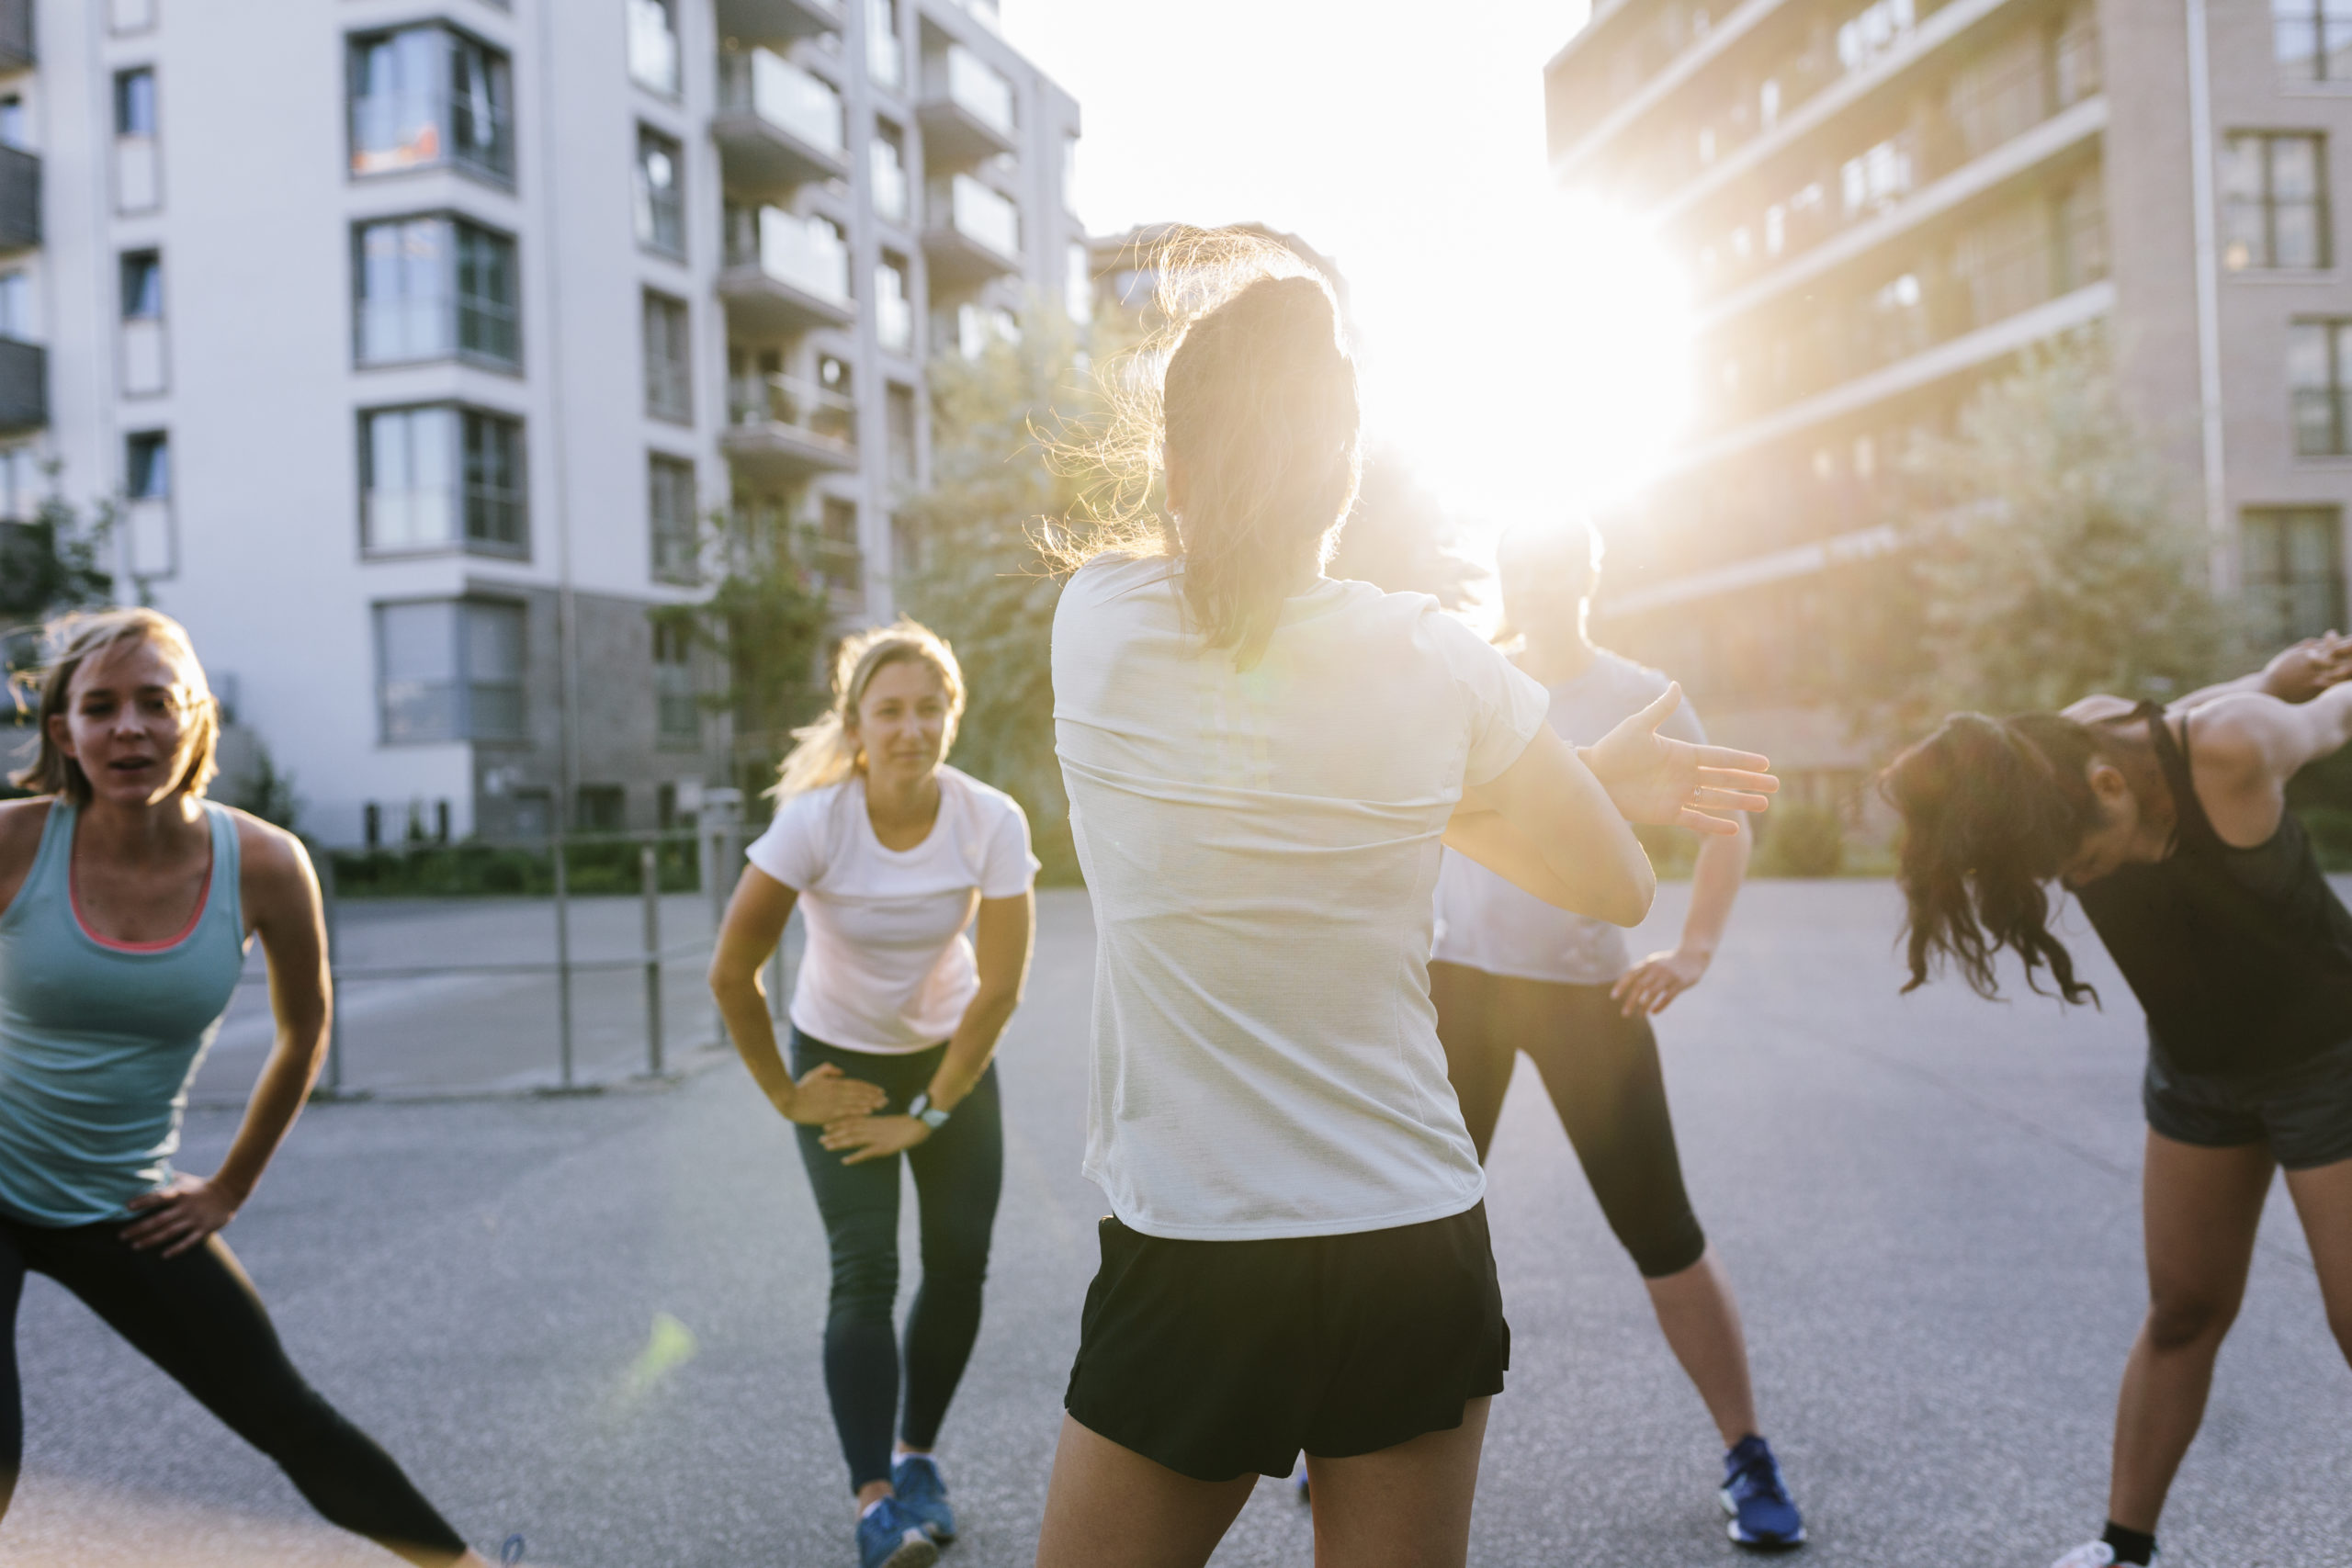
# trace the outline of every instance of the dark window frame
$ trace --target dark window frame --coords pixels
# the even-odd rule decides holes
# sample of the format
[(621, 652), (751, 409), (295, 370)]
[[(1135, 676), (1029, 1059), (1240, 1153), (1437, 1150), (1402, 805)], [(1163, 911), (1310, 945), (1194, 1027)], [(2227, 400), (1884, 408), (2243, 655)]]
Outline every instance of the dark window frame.
[[(2239, 516), (2240, 594), (2256, 639), (2268, 646), (2279, 646), (2343, 626), (2346, 611), (2344, 508), (2335, 502), (2245, 506)], [(2292, 570), (2295, 541), (2290, 533), (2293, 524), (2319, 522), (2316, 533), (2323, 540), (2324, 571), (2301, 576)], [(2254, 548), (2258, 525), (2267, 525), (2276, 534), (2266, 550)], [(2299, 601), (2310, 607), (2298, 615)], [(2270, 569), (2257, 571), (2258, 562)]]
[[(157, 69), (153, 62), (119, 67), (111, 75), (113, 134), (117, 141), (135, 137), (154, 138), (160, 136), (160, 87)], [(143, 106), (138, 106), (128, 90), (135, 81), (142, 81), (146, 84)], [(143, 107), (146, 122), (143, 126), (130, 123), (137, 107)]]
[[(2227, 131), (2223, 136), (2224, 154), (2233, 154), (2240, 147), (2251, 144), (2259, 148), (2260, 192), (2254, 199), (2261, 212), (2261, 248), (2242, 270), (2263, 271), (2316, 272), (2330, 270), (2334, 265), (2333, 220), (2327, 133), (2321, 130), (2296, 128), (2273, 130), (2249, 129)], [(2318, 257), (2309, 265), (2279, 262), (2279, 214), (2283, 204), (2276, 190), (2277, 149), (2288, 141), (2311, 144), (2314, 167), (2313, 194), (2310, 198)], [(2233, 209), (2245, 206), (2224, 192), (2221, 197), (2222, 226), (2226, 235)]]
[[(126, 501), (171, 501), (173, 493), (170, 432), (166, 427), (127, 432), (124, 436), (124, 493)], [(162, 489), (153, 489), (157, 469), (156, 457), (161, 457)]]
[[(2346, 338), (2352, 335), (2352, 317), (2298, 317), (2290, 321), (2290, 425), (2297, 457), (2324, 457), (2352, 455), (2352, 398), (2347, 398), (2347, 377), (2352, 375), (2352, 355), (2346, 353)], [(2293, 378), (2294, 334), (2306, 332), (2319, 333), (2324, 346), (2321, 356), (2325, 367), (2324, 381), (2317, 385), (2297, 383)], [(2323, 445), (2312, 445), (2305, 437), (2315, 426), (2305, 415), (2324, 401), (2325, 434)]]
[[(121, 321), (152, 321), (160, 322), (166, 319), (165, 284), (162, 249), (158, 246), (144, 246), (118, 253), (119, 318)], [(146, 267), (153, 286), (153, 310), (133, 310), (132, 269), (136, 266)]]
[[(350, 231), (353, 367), (366, 369), (455, 361), (517, 377), (525, 373), (521, 288), (523, 273), (518, 236), (455, 209), (438, 208), (354, 220)], [(447, 237), (442, 269), (443, 298), (435, 303), (446, 311), (447, 346), (413, 355), (370, 355), (367, 347), (365, 316), (368, 303), (367, 239), (370, 231), (433, 221), (446, 225)], [(503, 247), (511, 297), (503, 305), (503, 323), (512, 356), (466, 343), (469, 319), (499, 321), (500, 302), (469, 296), (465, 290), (469, 238)]]
[[(362, 559), (408, 559), (444, 555), (476, 555), (526, 561), (531, 558), (527, 432), (525, 416), (456, 399), (432, 399), (361, 407), (356, 412), (359, 547)], [(382, 416), (429, 412), (451, 412), (457, 419), (451, 480), (455, 537), (415, 546), (380, 546), (370, 540), (369, 498), (373, 493), (373, 421)], [(503, 457), (513, 481), (497, 493), (477, 481), (477, 435), (501, 427), (511, 436)], [(503, 511), (511, 537), (502, 536), (484, 525)]]
[[(678, 586), (695, 586), (700, 584), (698, 468), (693, 459), (657, 450), (648, 454), (647, 478), (649, 569), (654, 581)], [(677, 515), (665, 516), (665, 499), (674, 512), (680, 494), (684, 498), (683, 529)]]
[[(385, 178), (428, 170), (453, 170), (510, 193), (516, 184), (517, 157), (513, 57), (507, 50), (445, 18), (432, 17), (389, 26), (356, 29), (345, 33), (345, 115), (347, 176), (356, 181)], [(440, 34), (434, 85), (426, 93), (435, 109), (436, 155), (379, 168), (363, 168), (362, 94), (365, 58), (369, 48), (405, 34), (426, 31)], [(490, 67), (482, 75), (492, 136), (484, 155), (465, 149), (479, 143), (460, 142), (460, 116), (471, 121), (470, 106), (463, 102), (453, 62), (466, 51)]]
[[(693, 314), (689, 300), (650, 286), (641, 289), (640, 343), (645, 413), (650, 418), (689, 427), (694, 423)], [(665, 355), (657, 351), (665, 347), (675, 351)]]
[[(529, 605), (522, 600), (470, 592), (455, 595), (415, 595), (374, 601), (370, 605), (379, 745), (393, 746), (465, 743), (514, 744), (528, 740)], [(386, 612), (418, 605), (447, 605), (451, 609), (448, 688), (450, 722), (447, 733), (399, 733), (392, 720), (391, 682), (387, 670)], [(480, 680), (472, 667), (473, 637), (469, 616), (479, 610), (514, 617), (516, 668), (511, 678)], [(481, 720), (481, 697), (512, 694), (514, 724), (489, 729)]]
[[(2273, 63), (2282, 82), (2323, 82), (2352, 79), (2352, 0), (2272, 0)], [(2343, 53), (2345, 69), (2332, 73), (2329, 68), (2331, 53)], [(2287, 40), (2300, 33), (2300, 47), (2290, 53)]]
[(692, 635), (682, 623), (665, 616), (654, 616), (650, 621), (651, 677), (655, 699), (654, 733), (657, 750), (699, 750), (702, 740), (702, 708), (695, 673)]
[[(680, 262), (688, 260), (687, 227), (684, 210), (684, 144), (657, 127), (639, 119), (632, 170), (633, 220), (638, 225), (638, 241), (641, 250)], [(654, 191), (647, 167), (648, 151), (660, 152), (669, 160), (672, 175), (666, 195)]]

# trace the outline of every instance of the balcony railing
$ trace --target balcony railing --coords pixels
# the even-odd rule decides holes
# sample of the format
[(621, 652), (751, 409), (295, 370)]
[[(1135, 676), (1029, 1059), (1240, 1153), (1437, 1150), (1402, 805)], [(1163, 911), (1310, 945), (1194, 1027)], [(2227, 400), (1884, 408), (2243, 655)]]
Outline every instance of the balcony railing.
[(753, 40), (782, 40), (841, 31), (842, 24), (842, 0), (717, 0), (717, 17), (720, 36)]
[(808, 381), (780, 374), (736, 377), (730, 390), (730, 423), (737, 426), (773, 426), (794, 430), (854, 454), (856, 445), (855, 404), (851, 399)]
[(40, 427), (49, 423), (46, 380), (46, 355), (43, 346), (0, 336), (0, 431), (18, 431)]
[(799, 218), (775, 207), (763, 206), (754, 209), (739, 209), (727, 255), (728, 265), (756, 268), (760, 275), (845, 308), (850, 300), (850, 249), (838, 232), (821, 220)]
[(33, 0), (0, 0), (0, 71), (13, 71), (29, 68), (36, 63), (33, 21)]
[(0, 251), (31, 248), (42, 243), (41, 210), (41, 160), (35, 154), (13, 147), (0, 146)]
[(1020, 214), (1015, 203), (971, 175), (960, 175), (931, 182), (926, 193), (926, 240), (935, 268), (944, 267), (950, 275), (984, 275), (1016, 269), (1023, 250)]
[(819, 151), (840, 157), (846, 150), (842, 100), (839, 93), (828, 84), (763, 47), (724, 55), (719, 103), (721, 113), (751, 114), (767, 124), (782, 130)]
[(1014, 150), (1017, 124), (1014, 92), (1011, 82), (963, 45), (951, 43), (944, 51), (926, 57), (919, 115), (925, 131), (927, 152), (932, 162), (967, 162)]

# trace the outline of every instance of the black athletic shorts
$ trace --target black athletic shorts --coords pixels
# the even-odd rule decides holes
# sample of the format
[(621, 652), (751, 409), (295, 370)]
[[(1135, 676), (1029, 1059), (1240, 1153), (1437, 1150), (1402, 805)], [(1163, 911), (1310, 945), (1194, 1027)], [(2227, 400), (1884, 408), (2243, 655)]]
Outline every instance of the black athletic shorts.
[(1065, 1401), (1069, 1416), (1096, 1434), (1193, 1479), (1216, 1482), (1249, 1473), (1288, 1475), (1302, 1450), (1323, 1459), (1364, 1455), (1461, 1424), (1467, 1401), (1501, 1393), (1509, 1359), (1508, 1339), (1483, 1203), (1451, 1218), (1391, 1229), (1329, 1236), (1227, 1241), (1172, 1240), (1141, 1234), (1107, 1216), (1099, 1224), (1102, 1266), (1086, 1296), (1079, 1350)]
[(2152, 1049), (2143, 1082), (2143, 1105), (2150, 1126), (2160, 1134), (2180, 1143), (2219, 1148), (2266, 1143), (2280, 1166), (2290, 1170), (2311, 1169), (2352, 1158), (2352, 1042), (2346, 1042), (2288, 1068), (2262, 1075), (2222, 1075), (2184, 1071)]

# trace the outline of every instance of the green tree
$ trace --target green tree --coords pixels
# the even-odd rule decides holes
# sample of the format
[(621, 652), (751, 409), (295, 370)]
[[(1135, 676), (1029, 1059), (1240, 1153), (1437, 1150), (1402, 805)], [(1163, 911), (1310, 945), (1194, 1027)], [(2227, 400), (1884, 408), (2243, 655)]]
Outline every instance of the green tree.
[(683, 629), (693, 642), (714, 654), (726, 677), (724, 688), (707, 696), (707, 705), (733, 715), (735, 739), (730, 766), (732, 780), (752, 801), (769, 784), (790, 742), (790, 730), (813, 717), (823, 703), (823, 679), (816, 662), (829, 631), (830, 602), (825, 583), (810, 565), (816, 529), (769, 508), (747, 507), (705, 518), (706, 558), (716, 558), (721, 570), (703, 601), (650, 612), (656, 620)]
[(2086, 335), (2036, 353), (2013, 372), (1980, 388), (1963, 408), (1953, 434), (1918, 439), (1906, 462), (1916, 498), (1905, 526), (1924, 672), (1912, 692), (1914, 723), (1959, 707), (2000, 713), (2061, 706), (2091, 691), (2159, 697), (2188, 689), (2211, 676), (2228, 644), (2226, 617), (2208, 589), (2204, 535), (2183, 516), (2163, 458), (2123, 407), (2104, 338)]
[(1088, 486), (1086, 476), (1059, 473), (1046, 448), (1056, 433), (1083, 423), (1095, 409), (1087, 361), (1066, 315), (1047, 305), (1027, 310), (1017, 340), (996, 343), (975, 361), (944, 356), (932, 366), (933, 484), (900, 509), (898, 524), (911, 542), (914, 569), (899, 594), (906, 611), (951, 642), (965, 671), (968, 700), (952, 760), (958, 767), (1014, 796), (1028, 814), (1046, 881), (1075, 882), (1078, 870), (1053, 734), (1049, 634), (1062, 583), (1037, 547), (1038, 530), (1072, 515)]

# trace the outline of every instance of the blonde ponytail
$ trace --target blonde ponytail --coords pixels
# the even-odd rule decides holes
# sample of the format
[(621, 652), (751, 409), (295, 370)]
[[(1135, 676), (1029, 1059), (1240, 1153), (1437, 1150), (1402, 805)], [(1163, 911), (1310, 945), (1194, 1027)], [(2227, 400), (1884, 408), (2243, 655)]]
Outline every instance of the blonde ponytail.
[(865, 771), (864, 751), (852, 732), (852, 722), (867, 687), (881, 670), (894, 663), (917, 662), (929, 666), (942, 682), (949, 706), (941, 756), (952, 748), (966, 697), (959, 664), (949, 643), (918, 623), (903, 617), (892, 626), (870, 628), (842, 638), (833, 660), (831, 705), (818, 719), (793, 731), (795, 745), (780, 765), (778, 782), (765, 793), (779, 803), (796, 795), (837, 784)]

